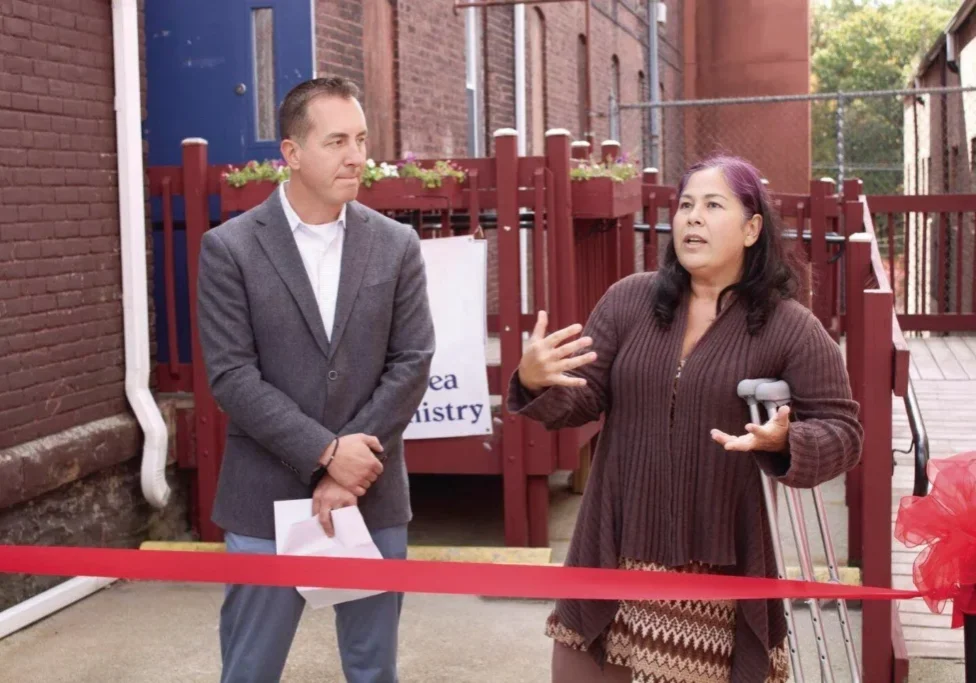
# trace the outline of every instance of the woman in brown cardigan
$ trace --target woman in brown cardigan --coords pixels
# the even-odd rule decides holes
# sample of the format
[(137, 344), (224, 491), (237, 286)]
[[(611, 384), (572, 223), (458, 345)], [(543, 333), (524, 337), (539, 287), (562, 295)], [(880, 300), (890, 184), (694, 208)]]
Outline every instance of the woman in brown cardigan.
[[(509, 388), (509, 407), (554, 429), (577, 426), (606, 416), (566, 563), (577, 566), (776, 577), (776, 569), (761, 487), (760, 469), (787, 486), (810, 487), (835, 478), (858, 464), (863, 437), (840, 349), (813, 315), (794, 299), (799, 280), (783, 247), (766, 192), (756, 168), (736, 157), (717, 157), (689, 169), (679, 187), (679, 204), (663, 265), (658, 272), (633, 275), (611, 286), (592, 312), (584, 329), (578, 324), (547, 335), (544, 311)], [(781, 601), (605, 601), (559, 600), (545, 628), (554, 641), (552, 675), (554, 683), (617, 681), (647, 683), (782, 683), (789, 678), (785, 620)], [(749, 424), (748, 406), (736, 395), (739, 380), (760, 377), (785, 379), (792, 389), (792, 404), (764, 425)]]

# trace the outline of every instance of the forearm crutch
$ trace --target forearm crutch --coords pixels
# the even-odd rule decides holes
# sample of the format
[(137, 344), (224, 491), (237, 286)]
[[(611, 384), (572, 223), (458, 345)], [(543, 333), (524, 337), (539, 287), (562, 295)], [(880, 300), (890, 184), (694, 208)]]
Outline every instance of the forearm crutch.
[[(840, 584), (841, 582), (822, 493), (818, 485), (811, 489), (819, 528), (828, 567), (829, 582)], [(786, 381), (776, 381), (757, 385), (755, 394), (756, 400), (764, 405), (770, 420), (775, 415), (779, 407), (788, 404), (790, 399), (790, 389)], [(838, 599), (836, 605), (852, 682), (860, 683), (860, 668), (850, 626), (846, 600)], [(809, 543), (806, 532), (801, 491), (785, 486), (791, 503), (790, 507), (791, 523), (795, 514), (799, 522), (799, 529), (803, 536), (802, 544), (798, 541), (801, 557), (801, 572), (804, 565), (803, 552), (807, 555), (805, 564), (812, 575), (812, 564), (809, 553)], [(793, 524), (795, 535), (797, 530), (797, 524)]]
[[(778, 579), (786, 579), (785, 567), (781, 540), (779, 536), (773, 483), (764, 473), (760, 472), (763, 493), (769, 524)], [(787, 624), (787, 634), (793, 680), (797, 683), (804, 683), (804, 679), (798, 646), (798, 640), (791, 600), (787, 598), (782, 600)], [(761, 424), (755, 392), (758, 385), (774, 381), (769, 379), (747, 379), (740, 382), (738, 386), (738, 395), (748, 403), (752, 421), (757, 424)]]

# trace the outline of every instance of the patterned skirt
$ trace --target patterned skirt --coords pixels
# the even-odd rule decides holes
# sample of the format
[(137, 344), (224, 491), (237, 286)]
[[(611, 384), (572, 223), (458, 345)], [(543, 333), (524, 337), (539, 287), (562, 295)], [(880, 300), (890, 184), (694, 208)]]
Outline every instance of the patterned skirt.
[[(730, 683), (736, 618), (736, 601), (621, 601), (614, 619), (602, 636), (607, 662), (631, 669), (633, 683)], [(582, 651), (586, 650), (583, 637), (560, 622), (554, 613), (547, 619), (546, 634), (563, 645)], [(788, 647), (785, 640), (770, 653), (770, 670), (765, 683), (786, 683), (789, 678)], [(620, 564), (621, 569), (645, 571), (676, 571), (690, 573), (715, 573), (708, 566), (696, 563), (677, 569), (669, 569), (656, 564), (625, 559)]]

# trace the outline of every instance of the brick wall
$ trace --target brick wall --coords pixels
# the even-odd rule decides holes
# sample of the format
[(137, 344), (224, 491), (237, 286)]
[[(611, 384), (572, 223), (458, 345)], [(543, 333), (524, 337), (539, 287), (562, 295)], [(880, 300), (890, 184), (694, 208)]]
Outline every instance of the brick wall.
[[(640, 100), (638, 72), (646, 71), (645, 52), (642, 42), (646, 30), (636, 17), (612, 0), (596, 0), (591, 9), (590, 55), (591, 59), (591, 109), (594, 113), (592, 123), (597, 145), (609, 136), (609, 122), (606, 117), (610, 96), (612, 56), (616, 55), (620, 63), (621, 102), (634, 102)], [(576, 138), (581, 138), (579, 105), (583, 83), (579, 77), (578, 48), (580, 37), (585, 31), (585, 11), (582, 3), (568, 3), (564, 5), (540, 5), (527, 9), (527, 25), (531, 22), (530, 12), (538, 12), (544, 20), (546, 49), (545, 99), (547, 106), (544, 119), (546, 128), (567, 128)], [(642, 128), (640, 113), (628, 112), (622, 115), (621, 143), (626, 151), (640, 155)], [(529, 73), (527, 77), (527, 106), (531, 109), (533, 103), (531, 61), (527, 58)], [(643, 3), (636, 3), (631, 0), (630, 4), (643, 17)], [(527, 116), (529, 128), (528, 139), (533, 139), (531, 110)], [(531, 55), (531, 31), (527, 29), (527, 53)], [(504, 63), (503, 68), (514, 68), (514, 60), (510, 66)], [(489, 65), (496, 63), (489, 55)], [(510, 44), (499, 49), (510, 50)]]
[(114, 87), (111, 4), (102, 0), (10, 0), (4, 3), (0, 39), (0, 314), (0, 442), (0, 449), (125, 411), (116, 147), (113, 103)]
[(398, 0), (397, 7), (398, 70), (401, 153), (411, 152), (421, 156), (465, 156), (467, 152), (467, 108), (465, 96), (465, 25), (463, 13), (453, 14), (448, 3), (431, 2), (427, 0)]
[(485, 40), (483, 44), (485, 69), (484, 79), (485, 99), (485, 132), (488, 153), (494, 154), (493, 133), (500, 128), (516, 128), (515, 87), (514, 26), (514, 10), (510, 7), (490, 7), (483, 10), (483, 24), (485, 28)]
[[(153, 511), (140, 493), (141, 431), (125, 399), (114, 93), (114, 65), (111, 3), (104, 0), (1, 0), (0, 5), (0, 471), (0, 543), (135, 546), (144, 539), (184, 537), (188, 524), (188, 481), (175, 467), (175, 408), (160, 402), (170, 433), (170, 463), (166, 473), (174, 494), (165, 511)], [(0, 610), (58, 583), (60, 578), (13, 575), (0, 578)], [(144, 28), (140, 24), (140, 51), (144, 57)]]
[[(683, 100), (694, 95), (685, 91), (685, 50), (684, 3), (679, 0), (666, 0), (667, 20), (665, 26), (659, 29), (659, 55), (658, 59), (662, 100)], [(685, 168), (684, 135), (686, 112), (678, 109), (663, 109), (660, 116), (662, 136), (660, 166), (662, 182), (676, 183)]]
[[(450, 7), (421, 0), (396, 0), (392, 2), (395, 39), (392, 54), (397, 95), (383, 114), (396, 119), (397, 156), (410, 152), (423, 156), (464, 156), (467, 152), (467, 107), (465, 91), (465, 15), (452, 13)], [(566, 128), (580, 137), (579, 116), (580, 81), (578, 77), (577, 45), (584, 28), (584, 9), (581, 3), (527, 7), (527, 106), (531, 108), (532, 89), (530, 25), (535, 11), (542, 13), (546, 37), (546, 128)], [(598, 0), (591, 11), (592, 77), (592, 108), (605, 115), (608, 104), (611, 56), (617, 54), (621, 64), (622, 97), (626, 102), (639, 99), (638, 72), (646, 69), (643, 44), (646, 29), (634, 15), (620, 6), (621, 0)], [(480, 10), (482, 30), (484, 135), (489, 153), (493, 149), (491, 135), (498, 128), (515, 126), (514, 8), (493, 7)], [(317, 73), (346, 76), (368, 91), (372, 85), (365, 82), (364, 49), (375, 49), (364, 30), (364, 5), (392, 0), (339, 0), (317, 3), (315, 18)], [(625, 115), (622, 140), (629, 151), (640, 151), (642, 118), (637, 112)], [(608, 137), (608, 119), (597, 114), (593, 121), (598, 141)], [(531, 109), (527, 115), (529, 141), (533, 138)], [(643, 2), (628, 1), (642, 17)], [(679, 5), (681, 0), (668, 0), (668, 5)]]
[(315, 30), (317, 69), (319, 75), (341, 76), (352, 80), (362, 88), (364, 83), (363, 28), (363, 3), (370, 0), (330, 0), (326, 2), (316, 2), (315, 21)]

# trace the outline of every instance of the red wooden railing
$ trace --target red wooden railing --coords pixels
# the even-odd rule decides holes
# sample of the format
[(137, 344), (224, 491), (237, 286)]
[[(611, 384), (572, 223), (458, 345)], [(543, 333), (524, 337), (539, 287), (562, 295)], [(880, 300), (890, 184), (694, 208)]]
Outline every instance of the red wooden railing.
[[(847, 362), (854, 398), (859, 402), (865, 438), (861, 464), (848, 480), (849, 532), (849, 555), (851, 562), (861, 564), (863, 583), (873, 586), (891, 587), (892, 528), (891, 524), (893, 463), (892, 456), (892, 394), (904, 396), (908, 387), (909, 352), (896, 316), (894, 293), (878, 245), (869, 198), (862, 196), (860, 180), (845, 182), (843, 201), (849, 239), (846, 254)], [(864, 681), (906, 681), (908, 661), (897, 610), (893, 604), (881, 601), (865, 601), (863, 605), (863, 633), (890, 634), (889, 638), (864, 639), (863, 648)]]
[(903, 329), (944, 332), (976, 329), (976, 279), (973, 272), (976, 267), (976, 195), (869, 196), (867, 200), (877, 229), (879, 249), (888, 278), (895, 286), (896, 306)]
[[(626, 196), (619, 186), (589, 196), (570, 182), (570, 143), (568, 135), (548, 135), (546, 157), (518, 157), (514, 136), (499, 135), (494, 158), (451, 160), (469, 175), (462, 188), (409, 194), (386, 180), (361, 193), (360, 200), (375, 209), (390, 213), (412, 212), (416, 229), (427, 239), (456, 234), (454, 217), (465, 216), (464, 229), (474, 233), (480, 227), (496, 231), (493, 243), (497, 291), (496, 312), (488, 313), (488, 332), (498, 335), (501, 351), (500, 364), (486, 367), (491, 395), (503, 395), (521, 357), (523, 334), (532, 331), (536, 312), (521, 310), (520, 228), (532, 228), (532, 256), (528, 268), (534, 309), (548, 309), (553, 329), (587, 318), (597, 298), (613, 281), (633, 271), (633, 206), (621, 221), (607, 213), (607, 200)], [(164, 306), (157, 316), (166, 318), (170, 361), (157, 367), (157, 381), (163, 390), (193, 391), (195, 401), (194, 448), (179, 461), (182, 466), (197, 468), (194, 516), (203, 540), (219, 540), (221, 533), (210, 521), (227, 420), (210, 395), (196, 330), (196, 284), (200, 242), (206, 230), (265, 199), (275, 186), (268, 184), (231, 188), (221, 179), (228, 166), (208, 165), (206, 141), (194, 139), (184, 142), (182, 166), (150, 168), (150, 195), (162, 203), (164, 267), (163, 274)], [(496, 417), (492, 436), (408, 441), (405, 448), (408, 468), (411, 473), (495, 474), (503, 477), (506, 544), (543, 546), (548, 544), (548, 476), (557, 469), (575, 469), (580, 464), (580, 449), (598, 433), (599, 423), (551, 434), (540, 425), (508, 413), (503, 405)], [(192, 343), (192, 363), (179, 363), (176, 357), (175, 265), (173, 257), (175, 199), (181, 198), (186, 230), (189, 313)], [(590, 233), (596, 225), (605, 242), (605, 251), (594, 251)], [(433, 213), (441, 218), (432, 230), (422, 219)], [(534, 217), (528, 227), (519, 221), (523, 207)], [(573, 210), (590, 216), (573, 227)], [(639, 180), (623, 187), (639, 197)]]
[[(865, 197), (856, 179), (836, 193), (831, 182), (813, 181), (808, 195), (772, 194), (793, 243), (805, 253), (809, 264), (804, 300), (833, 335), (846, 334), (847, 365), (865, 433), (863, 461), (847, 478), (850, 562), (861, 566), (866, 585), (891, 586), (892, 394), (904, 396), (908, 382), (908, 348), (901, 330), (976, 330), (973, 220), (976, 196)], [(460, 230), (493, 229), (498, 298), (487, 327), (500, 338), (501, 365), (486, 367), (491, 394), (502, 395), (521, 355), (523, 337), (534, 325), (536, 309), (547, 308), (553, 329), (586, 319), (596, 301), (614, 281), (638, 269), (656, 268), (676, 205), (675, 188), (658, 184), (655, 174), (645, 174), (639, 192), (645, 224), (637, 238), (634, 210), (616, 212), (635, 187), (605, 186), (613, 201), (595, 205), (602, 192), (584, 191), (570, 180), (571, 155), (568, 135), (549, 135), (545, 157), (518, 157), (513, 136), (497, 137), (495, 158), (452, 160), (468, 172), (468, 181), (454, 198), (363, 194), (364, 204), (411, 219), (424, 238), (447, 236)], [(175, 361), (174, 205), (182, 197), (187, 233), (190, 321), (195, 322), (196, 267), (202, 233), (234, 212), (250, 208), (271, 189), (236, 191), (220, 181), (226, 167), (207, 165), (206, 142), (192, 139), (184, 145), (183, 166), (149, 169), (150, 194), (162, 202), (165, 307), (156, 315), (166, 318), (170, 360), (156, 369), (160, 387), (195, 393), (194, 448), (179, 464), (198, 468), (195, 496), (200, 535), (206, 540), (220, 537), (208, 520), (223, 442), (224, 418), (210, 397), (193, 324), (193, 363)], [(488, 474), (503, 476), (506, 542), (511, 545), (547, 545), (548, 475), (557, 469), (573, 469), (580, 465), (580, 450), (597, 435), (600, 424), (549, 434), (539, 425), (508, 413), (502, 406), (493, 436), (406, 442), (410, 472)], [(864, 633), (890, 633), (893, 637), (865, 640), (863, 662), (865, 681), (903, 680), (908, 666), (897, 614), (887, 602), (864, 603)], [(527, 265), (533, 304), (530, 311), (522, 311), (519, 236), (521, 228), (531, 228), (531, 260)], [(432, 226), (422, 218), (432, 214), (440, 221)], [(613, 147), (603, 147), (603, 156), (617, 153)]]

